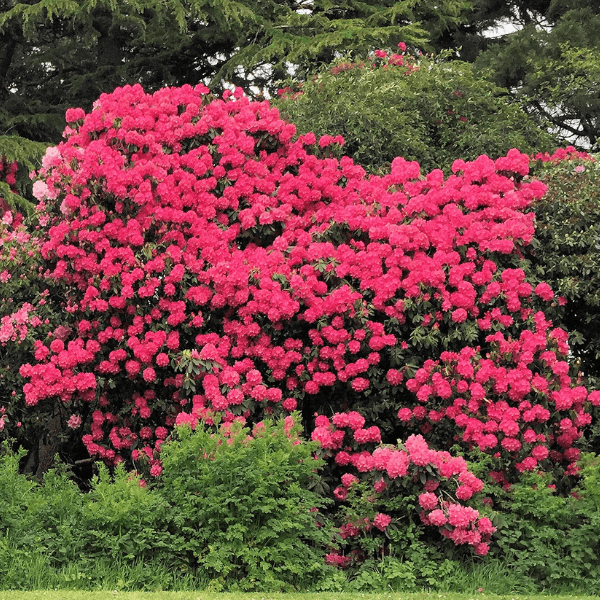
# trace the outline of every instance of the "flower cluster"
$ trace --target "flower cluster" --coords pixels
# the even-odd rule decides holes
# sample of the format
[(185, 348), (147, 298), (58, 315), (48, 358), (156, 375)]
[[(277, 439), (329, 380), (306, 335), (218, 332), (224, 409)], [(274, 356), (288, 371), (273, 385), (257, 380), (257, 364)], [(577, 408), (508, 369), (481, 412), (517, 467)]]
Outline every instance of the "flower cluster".
[[(411, 56), (406, 53), (407, 47), (404, 42), (400, 42), (398, 46), (400, 54), (379, 49), (370, 54), (367, 60), (356, 62), (343, 62), (338, 64), (330, 69), (330, 73), (334, 75), (352, 70), (369, 68), (372, 69), (404, 68), (404, 75), (408, 75), (413, 72), (419, 69), (415, 57)], [(294, 100), (299, 97), (304, 93), (302, 89), (302, 82), (293, 84), (295, 86), (286, 86), (277, 90), (277, 95), (284, 99)]]
[(42, 414), (45, 410), (30, 411), (24, 404), (22, 391), (24, 382), (19, 372), (19, 366), (33, 358), (35, 340), (44, 338), (53, 327), (54, 316), (61, 310), (50, 301), (51, 293), (44, 278), (44, 272), (40, 271), (39, 240), (35, 233), (23, 225), (19, 215), (8, 209), (3, 215), (0, 224), (0, 282), (2, 289), (0, 300), (0, 353), (2, 357), (0, 364), (0, 409), (4, 411), (4, 418), (3, 436), (17, 439), (23, 446), (29, 446), (39, 439), (39, 424), (46, 421)]
[(40, 319), (37, 315), (30, 316), (30, 312), (35, 308), (30, 303), (24, 303), (20, 308), (13, 313), (5, 316), (0, 319), (0, 345), (5, 346), (8, 341), (21, 342), (25, 339), (29, 331), (28, 326), (35, 327), (42, 323)]
[[(4, 181), (9, 186), (12, 193), (17, 193), (16, 182), (17, 182), (16, 177), (18, 169), (18, 161), (8, 161), (4, 155), (0, 159), (0, 181)], [(21, 213), (14, 213), (9, 202), (4, 198), (0, 197), (0, 216), (4, 225), (11, 225), (18, 226), (23, 220)]]
[[(424, 524), (438, 527), (441, 534), (458, 544), (467, 544), (473, 546), (477, 554), (483, 555), (487, 553), (491, 536), (495, 530), (488, 518), (480, 517), (477, 510), (461, 504), (483, 490), (484, 483), (468, 471), (466, 460), (461, 457), (452, 457), (449, 452), (432, 450), (421, 435), (410, 435), (401, 446), (381, 445), (378, 427), (363, 429), (366, 420), (357, 413), (335, 413), (330, 420), (321, 415), (316, 418), (313, 440), (318, 440), (324, 450), (332, 454), (336, 464), (344, 467), (352, 466), (373, 484), (374, 499), (399, 493), (395, 481), (407, 477), (414, 482), (422, 485), (425, 491), (418, 496), (421, 520)], [(372, 521), (367, 517), (361, 517), (360, 522), (350, 521), (344, 522), (340, 528), (340, 537), (345, 540), (356, 537), (375, 528), (384, 531), (393, 519), (389, 514), (379, 513)], [(333, 492), (335, 499), (341, 502), (346, 500), (352, 487), (361, 480), (353, 473), (345, 473), (341, 478), (341, 484)], [(355, 447), (370, 443), (378, 446), (372, 451), (364, 450), (351, 453), (347, 443)], [(357, 439), (356, 432), (375, 430), (372, 435)], [(347, 433), (344, 429), (352, 431), (353, 440), (346, 439)], [(457, 501), (449, 501), (448, 497), (455, 497)], [(444, 496), (435, 494), (443, 491)]]
[(568, 146), (566, 147), (557, 149), (551, 156), (548, 152), (544, 153), (539, 153), (533, 156), (534, 160), (543, 162), (558, 163), (565, 161), (576, 160), (584, 160), (595, 161), (594, 157), (588, 153), (583, 151), (578, 151), (572, 146)]
[[(415, 394), (421, 403), (413, 409), (403, 408), (397, 414), (402, 421), (414, 423), (429, 418), (433, 424), (448, 420), (461, 432), (462, 441), (494, 455), (499, 460), (500, 472), (492, 476), (500, 483), (507, 483), (506, 476), (518, 472), (552, 468), (552, 464), (564, 464), (567, 474), (576, 474), (579, 450), (573, 446), (582, 435), (583, 428), (591, 423), (590, 407), (600, 405), (600, 391), (590, 392), (582, 385), (576, 385), (569, 373), (567, 335), (562, 329), (553, 329), (541, 311), (529, 317), (535, 328), (523, 330), (518, 339), (507, 338), (499, 331), (485, 338), (493, 350), (484, 359), (476, 349), (465, 348), (459, 352), (443, 352), (439, 361), (428, 360), (405, 385)], [(550, 300), (548, 288), (540, 284), (534, 291)]]

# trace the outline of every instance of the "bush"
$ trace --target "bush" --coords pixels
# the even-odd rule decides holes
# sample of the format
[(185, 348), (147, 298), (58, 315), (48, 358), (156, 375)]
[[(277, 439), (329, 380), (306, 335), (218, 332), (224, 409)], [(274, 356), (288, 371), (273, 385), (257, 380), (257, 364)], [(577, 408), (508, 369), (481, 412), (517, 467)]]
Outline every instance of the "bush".
[(343, 136), (345, 153), (371, 172), (386, 170), (397, 156), (419, 163), (424, 172), (439, 168), (449, 173), (454, 159), (474, 160), (483, 153), (494, 158), (505, 155), (511, 148), (519, 148), (522, 152), (545, 151), (557, 145), (508, 95), (506, 91), (477, 76), (470, 64), (455, 60), (447, 61), (444, 56), (414, 57), (378, 51), (362, 62), (337, 61), (300, 84), (289, 81), (274, 103), (281, 111), (283, 117), (296, 125), (300, 134), (313, 132), (319, 135)]
[(34, 473), (39, 477), (50, 467), (57, 452), (65, 459), (74, 457), (83, 458), (86, 454), (77, 456), (72, 449), (82, 449), (81, 435), (66, 424), (71, 415), (65, 406), (60, 404), (43, 404), (33, 408), (24, 401), (23, 387), (26, 382), (19, 372), (22, 365), (34, 359), (36, 340), (44, 340), (48, 334), (61, 338), (69, 331), (64, 325), (64, 291), (47, 276), (40, 252), (39, 226), (36, 219), (26, 219), (24, 223), (13, 218), (13, 212), (6, 212), (0, 225), (0, 282), (2, 286), (2, 297), (0, 301), (0, 439), (13, 438), (19, 446), (28, 449), (27, 460), (24, 467), (25, 471)]
[(298, 428), (292, 425), (292, 417), (288, 417), (276, 425), (268, 420), (255, 426), (252, 432), (238, 423), (221, 426), (219, 430), (199, 424), (193, 433), (189, 426), (177, 428), (172, 439), (162, 448), (162, 458), (164, 469), (158, 486), (171, 506), (170, 516), (181, 541), (181, 549), (194, 557), (200, 569), (211, 581), (210, 588), (216, 591), (231, 589), (274, 591), (306, 588), (322, 577), (324, 549), (330, 541), (330, 530), (318, 512), (327, 502), (311, 490), (318, 476), (317, 471), (324, 463), (312, 457), (317, 444), (302, 442), (297, 436)]
[[(45, 472), (43, 484), (19, 473), (19, 461), (25, 452), (13, 453), (5, 442), (0, 459), (0, 589), (37, 589), (59, 587), (86, 589), (125, 587), (132, 589), (150, 589), (173, 586), (177, 577), (195, 579), (195, 564), (187, 563), (179, 545), (180, 537), (169, 532), (168, 505), (161, 494), (142, 485), (138, 477), (118, 466), (112, 476), (102, 464), (98, 476), (90, 481), (91, 491), (82, 494), (63, 465)], [(196, 579), (194, 586), (202, 585)]]
[(498, 497), (495, 508), (498, 512), (496, 523), (498, 527), (498, 548), (493, 552), (508, 562), (519, 576), (530, 578), (542, 589), (554, 589), (583, 591), (594, 594), (600, 589), (600, 513), (599, 460), (597, 456), (589, 454), (582, 461), (583, 469), (580, 487), (567, 497), (558, 496), (549, 476), (543, 473), (531, 473), (505, 493), (497, 492)]
[[(575, 485), (580, 438), (600, 395), (580, 385), (575, 366), (569, 364), (568, 333), (550, 322), (558, 303), (551, 288), (524, 270), (523, 251), (535, 236), (531, 205), (547, 191), (541, 182), (528, 180), (529, 158), (515, 149), (495, 161), (484, 155), (471, 162), (456, 160), (448, 178), (439, 169), (422, 176), (417, 163), (395, 158), (387, 175), (370, 177), (348, 157), (334, 159), (336, 139), (308, 134), (294, 139), (295, 130), (267, 102), (251, 102), (239, 91), (215, 100), (203, 86), (165, 89), (149, 96), (137, 85), (101, 97), (90, 115), (76, 108), (68, 112), (67, 140), (47, 153), (35, 185), (43, 241), (40, 260), (65, 294), (65, 328), (35, 343), (35, 361), (21, 367), (27, 405), (56, 407), (68, 414), (67, 424), (81, 432), (88, 453), (112, 466), (124, 460), (156, 478), (162, 472), (162, 448), (174, 425), (220, 418), (225, 425), (241, 421), (251, 426), (269, 416), (282, 416), (298, 408), (308, 436), (319, 442), (327, 467), (314, 489), (325, 495), (353, 476), (369, 483), (376, 495), (382, 478), (402, 487), (415, 475), (427, 498), (417, 509), (423, 521), (457, 544), (469, 544), (483, 555), (491, 528), (476, 506), (481, 482), (469, 474), (465, 462), (447, 452), (455, 443), (463, 453), (476, 447), (492, 457), (486, 477), (506, 486), (530, 471), (550, 471), (563, 492)], [(394, 517), (382, 511), (372, 549), (385, 547), (385, 522)], [(433, 486), (443, 480), (457, 500), (450, 503)], [(245, 584), (255, 563), (234, 564)]]
[(171, 565), (180, 563), (182, 554), (172, 542), (171, 537), (167, 530), (167, 524), (169, 519), (168, 504), (164, 498), (153, 490), (147, 488), (145, 482), (141, 482), (139, 476), (125, 471), (122, 462), (114, 471), (112, 477), (105, 465), (99, 465), (99, 475), (91, 480), (92, 489), (84, 497), (84, 506), (82, 520), (81, 542), (86, 549), (85, 554), (91, 560), (106, 558), (115, 562), (122, 560), (130, 561), (134, 559), (159, 561)]
[(548, 192), (532, 206), (536, 219), (536, 233), (531, 246), (527, 249), (526, 256), (531, 262), (536, 276), (548, 282), (557, 294), (565, 298), (557, 322), (569, 332), (569, 342), (573, 356), (579, 363), (579, 367), (591, 387), (597, 387), (600, 382), (600, 259), (600, 165), (597, 159), (585, 153), (578, 153), (571, 147), (557, 152), (550, 156), (538, 156), (531, 172), (548, 186)]

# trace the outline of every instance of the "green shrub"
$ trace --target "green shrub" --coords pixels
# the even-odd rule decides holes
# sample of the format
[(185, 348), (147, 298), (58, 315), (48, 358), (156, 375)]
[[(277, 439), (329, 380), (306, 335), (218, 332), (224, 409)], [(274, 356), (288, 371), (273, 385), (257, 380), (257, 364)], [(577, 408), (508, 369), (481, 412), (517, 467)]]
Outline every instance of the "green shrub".
[(585, 454), (582, 461), (584, 466), (580, 488), (571, 495), (563, 497), (556, 494), (548, 476), (542, 473), (532, 473), (503, 493), (499, 492), (495, 508), (499, 512), (494, 523), (498, 527), (496, 555), (509, 562), (516, 574), (534, 580), (540, 588), (583, 591), (584, 585), (586, 593), (598, 593), (600, 589), (600, 463), (597, 455)]
[(219, 431), (200, 424), (194, 432), (188, 427), (178, 428), (173, 440), (163, 446), (162, 457), (164, 467), (159, 488), (171, 505), (171, 517), (183, 548), (198, 561), (199, 567), (212, 580), (211, 589), (278, 590), (305, 588), (320, 578), (324, 567), (325, 546), (329, 540), (329, 528), (317, 522), (318, 511), (326, 502), (309, 489), (322, 462), (312, 457), (317, 444), (298, 441), (295, 428), (290, 431), (282, 421), (277, 424), (265, 420), (264, 426), (255, 427), (252, 435), (237, 424), (221, 427)]
[(194, 570), (182, 561), (177, 545), (178, 538), (168, 531), (167, 506), (162, 495), (148, 488), (141, 487), (139, 478), (127, 473), (122, 466), (117, 467), (112, 476), (102, 464), (98, 476), (92, 479), (90, 493), (84, 493), (71, 481), (69, 472), (61, 465), (47, 472), (42, 483), (19, 473), (19, 463), (26, 451), (13, 453), (6, 442), (0, 455), (0, 589), (36, 589), (52, 587), (75, 587), (79, 589), (115, 588), (132, 589), (154, 589), (174, 586), (176, 578), (195, 578)]
[(25, 585), (35, 573), (27, 573), (33, 564), (41, 564), (51, 568), (62, 565), (79, 557), (82, 542), (77, 538), (80, 534), (83, 497), (75, 484), (71, 482), (63, 471), (52, 470), (46, 474), (43, 487), (37, 482), (19, 474), (19, 462), (26, 453), (22, 450), (15, 454), (10, 451), (6, 442), (0, 452), (0, 578), (4, 585), (12, 583), (15, 588), (21, 582)]
[(176, 548), (171, 548), (171, 536), (167, 530), (168, 507), (162, 495), (151, 489), (141, 486), (139, 477), (127, 472), (121, 463), (115, 470), (112, 477), (105, 465), (99, 464), (99, 475), (92, 480), (92, 490), (85, 496), (82, 524), (84, 531), (82, 535), (87, 556), (92, 560), (108, 557), (115, 561), (160, 559), (169, 564), (177, 560)]
[(411, 57), (403, 57), (401, 66), (388, 64), (389, 57), (381, 59), (372, 56), (363, 63), (336, 62), (321, 71), (311, 80), (302, 82), (300, 94), (288, 93), (273, 102), (280, 110), (283, 117), (296, 125), (299, 133), (313, 132), (317, 135), (343, 135), (345, 142), (342, 151), (370, 172), (386, 169), (397, 155), (420, 163), (422, 174), (438, 167), (448, 172), (455, 159), (473, 160), (483, 153), (495, 159), (515, 147), (526, 153), (547, 150), (557, 145), (517, 104), (511, 101), (504, 90), (475, 74), (472, 65), (455, 60), (449, 61), (442, 57), (420, 57), (414, 70)]

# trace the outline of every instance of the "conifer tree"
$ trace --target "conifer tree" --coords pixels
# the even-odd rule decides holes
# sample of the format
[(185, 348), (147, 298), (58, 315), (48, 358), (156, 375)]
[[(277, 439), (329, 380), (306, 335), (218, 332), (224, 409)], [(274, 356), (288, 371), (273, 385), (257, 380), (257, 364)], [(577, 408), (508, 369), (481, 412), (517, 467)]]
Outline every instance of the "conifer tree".
[(600, 129), (600, 4), (595, 0), (512, 0), (500, 2), (496, 0), (477, 0), (467, 20), (453, 29), (448, 29), (434, 42), (438, 47), (457, 49), (460, 60), (475, 61), (479, 71), (500, 87), (507, 88), (529, 114), (541, 121), (550, 121), (554, 133), (565, 143), (573, 143), (581, 148), (599, 150)]

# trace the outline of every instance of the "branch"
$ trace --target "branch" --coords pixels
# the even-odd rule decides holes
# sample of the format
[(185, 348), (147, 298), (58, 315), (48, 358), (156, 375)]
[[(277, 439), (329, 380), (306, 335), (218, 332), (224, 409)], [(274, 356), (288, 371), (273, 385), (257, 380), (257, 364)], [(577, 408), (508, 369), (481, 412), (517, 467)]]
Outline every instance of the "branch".
[(584, 132), (582, 130), (576, 129), (570, 126), (544, 109), (539, 100), (534, 100), (533, 103), (537, 108), (539, 112), (543, 115), (553, 124), (574, 134), (578, 136), (582, 136)]

